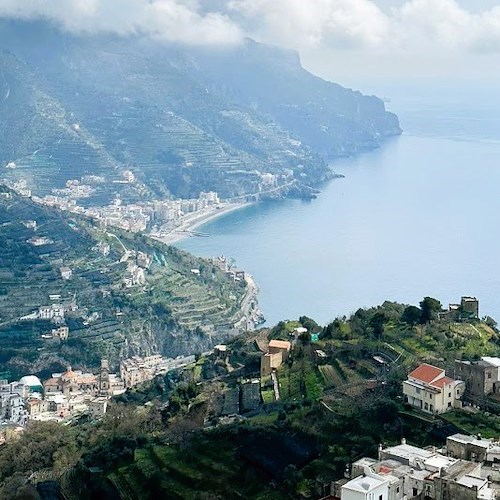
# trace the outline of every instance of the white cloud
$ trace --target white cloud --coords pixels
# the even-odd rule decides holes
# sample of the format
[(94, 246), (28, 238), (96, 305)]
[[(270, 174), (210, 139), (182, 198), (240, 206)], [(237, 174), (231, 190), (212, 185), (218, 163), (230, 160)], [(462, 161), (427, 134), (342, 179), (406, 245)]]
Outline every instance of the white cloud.
[(494, 7), (490, 10), (474, 13), (461, 7), (455, 0), (412, 0), (403, 5), (395, 14), (393, 22), (395, 39), (403, 48), (418, 49), (427, 49), (431, 48), (453, 50), (457, 49), (468, 50), (500, 50), (500, 7)]
[(369, 46), (379, 44), (387, 37), (390, 24), (388, 18), (373, 1), (367, 0), (232, 0), (227, 4), (232, 12), (242, 16), (248, 27), (254, 31), (257, 36), (278, 43), (299, 48), (332, 44), (360, 46)]
[[(42, 18), (50, 19), (72, 32), (112, 32), (126, 35), (140, 33), (170, 41), (192, 44), (222, 44), (239, 42), (244, 36), (251, 36), (259, 40), (300, 49), (341, 49), (350, 48), (372, 52), (390, 52), (481, 51), (485, 52), (500, 51), (500, 0), (496, 7), (471, 10), (464, 7), (456, 0), (0, 0), (0, 16), (25, 19)], [(490, 6), (496, 0), (488, 0)]]
[(337, 48), (341, 47), (362, 48), (371, 50), (423, 52), (441, 50), (500, 51), (500, 4), (487, 10), (473, 12), (463, 7), (455, 0), (409, 0), (398, 2), (398, 6), (381, 9), (375, 0), (228, 0), (228, 6), (237, 20), (257, 38), (298, 48), (324, 47)]
[(44, 18), (55, 22), (68, 31), (79, 33), (93, 33), (108, 32), (126, 35), (141, 33), (173, 42), (193, 44), (221, 44), (234, 43), (241, 40), (242, 34), (238, 26), (227, 16), (219, 12), (207, 12), (201, 13), (197, 1), (185, 0), (0, 0), (0, 17), (27, 19)]

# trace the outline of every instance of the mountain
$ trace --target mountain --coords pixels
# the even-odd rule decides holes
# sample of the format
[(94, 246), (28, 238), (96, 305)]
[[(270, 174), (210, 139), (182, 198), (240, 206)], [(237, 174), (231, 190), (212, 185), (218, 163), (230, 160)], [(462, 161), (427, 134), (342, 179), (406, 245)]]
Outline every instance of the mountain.
[[(246, 40), (241, 46), (223, 49), (202, 49), (162, 43), (141, 37), (77, 36), (63, 33), (47, 23), (3, 21), (0, 26), (0, 164), (14, 166), (0, 173), (8, 181), (24, 179), (36, 194), (45, 194), (82, 175), (104, 175), (107, 181), (89, 203), (102, 204), (119, 192), (124, 199), (135, 200), (141, 197), (194, 197), (201, 191), (217, 190), (222, 197), (304, 195), (333, 175), (328, 163), (331, 159), (376, 147), (387, 136), (400, 133), (397, 117), (385, 111), (383, 101), (320, 79), (304, 70), (296, 53)], [(139, 182), (135, 188), (114, 183), (125, 169), (132, 169)]]
[[(236, 281), (208, 262), (153, 240), (114, 229), (97, 227), (86, 219), (37, 204), (0, 186), (0, 362), (3, 370), (10, 370), (13, 376), (34, 371), (41, 373), (70, 365), (97, 366), (101, 357), (109, 357), (112, 362), (131, 355), (160, 353), (169, 357), (203, 351), (230, 336), (245, 330), (249, 311), (255, 291), (240, 281)], [(69, 337), (65, 342), (49, 336), (60, 324), (69, 326)], [(57, 310), (64, 309), (64, 318), (60, 319)], [(63, 274), (68, 268), (70, 276)]]

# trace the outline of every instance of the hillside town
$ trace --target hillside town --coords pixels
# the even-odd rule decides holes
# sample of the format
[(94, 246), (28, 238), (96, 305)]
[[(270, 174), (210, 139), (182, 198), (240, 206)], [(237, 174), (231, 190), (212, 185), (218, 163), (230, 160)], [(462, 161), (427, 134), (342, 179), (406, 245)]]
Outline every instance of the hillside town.
[(143, 357), (136, 356), (121, 360), (119, 373), (111, 373), (108, 360), (102, 359), (99, 372), (91, 373), (73, 369), (69, 366), (64, 372), (54, 373), (49, 379), (42, 381), (35, 375), (22, 376), (19, 381), (0, 380), (0, 444), (24, 429), (29, 422), (38, 421), (53, 421), (66, 424), (84, 415), (96, 420), (106, 413), (109, 400), (114, 396), (122, 394), (129, 389), (172, 371), (181, 369), (195, 361), (195, 356), (180, 356), (176, 358), (168, 358), (158, 355)]
[[(91, 218), (102, 227), (115, 227), (135, 233), (146, 232), (156, 237), (161, 238), (177, 230), (190, 231), (184, 227), (193, 221), (208, 217), (239, 205), (221, 201), (216, 191), (200, 192), (198, 198), (188, 199), (173, 199), (146, 201), (124, 204), (118, 193), (111, 204), (100, 206), (90, 206), (79, 204), (79, 200), (88, 198), (95, 193), (96, 187), (108, 181), (103, 177), (92, 175), (87, 175), (77, 179), (66, 180), (66, 187), (61, 189), (52, 188), (52, 193), (41, 197), (35, 195), (28, 189), (26, 180), (19, 180), (14, 182), (4, 181), (5, 185), (21, 196), (30, 198), (36, 203), (52, 207)], [(123, 180), (114, 182), (129, 184), (137, 183), (133, 171), (125, 170), (122, 174)], [(37, 245), (50, 243), (35, 237), (32, 244)]]

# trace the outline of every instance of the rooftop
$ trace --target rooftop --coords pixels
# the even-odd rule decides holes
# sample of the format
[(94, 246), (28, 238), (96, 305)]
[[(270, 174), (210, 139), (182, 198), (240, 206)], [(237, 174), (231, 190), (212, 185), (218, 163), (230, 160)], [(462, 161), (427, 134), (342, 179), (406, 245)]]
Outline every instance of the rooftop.
[(290, 350), (291, 346), (291, 344), (289, 341), (277, 340), (271, 340), (269, 343), (269, 348), (274, 348), (285, 349)]
[(450, 378), (445, 376), (432, 383), (431, 385), (435, 387), (442, 388), (445, 386), (454, 382), (454, 379)]
[(444, 370), (428, 364), (424, 363), (410, 373), (408, 376), (414, 378), (429, 384), (433, 381), (440, 376), (444, 375)]
[(341, 489), (347, 489), (353, 491), (365, 493), (372, 491), (388, 481), (383, 477), (376, 474), (372, 474), (369, 476), (360, 476), (351, 480), (344, 485)]
[(468, 475), (466, 475), (456, 480), (457, 483), (470, 488), (475, 488), (480, 489), (485, 486), (489, 482), (485, 479)]
[(479, 447), (485, 448), (489, 448), (493, 441), (492, 439), (483, 438), (479, 438), (473, 435), (466, 435), (458, 433), (448, 437), (447, 439), (464, 444), (472, 444)]
[(496, 367), (500, 367), (500, 358), (496, 357), (482, 357), (481, 359), (487, 363)]
[(406, 444), (401, 444), (395, 446), (384, 449), (383, 451), (385, 454), (389, 454), (394, 457), (402, 458), (408, 460), (413, 460), (417, 459), (426, 460), (437, 454), (434, 452)]

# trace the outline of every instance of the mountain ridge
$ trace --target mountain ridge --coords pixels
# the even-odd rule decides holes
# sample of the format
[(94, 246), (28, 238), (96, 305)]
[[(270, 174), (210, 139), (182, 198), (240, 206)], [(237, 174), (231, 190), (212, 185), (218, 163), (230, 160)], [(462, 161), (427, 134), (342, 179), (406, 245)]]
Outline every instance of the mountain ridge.
[[(295, 182), (291, 194), (302, 195), (333, 176), (329, 160), (377, 147), (385, 136), (401, 133), (396, 116), (385, 111), (383, 102), (320, 79), (303, 70), (297, 53), (247, 40), (240, 47), (220, 50), (169, 45), (138, 37), (126, 38), (107, 36), (86, 37), (64, 34), (46, 23), (0, 22), (2, 68), (0, 88), (9, 88), (9, 95), (0, 102), (0, 114), (18, 124), (16, 135), (7, 135), (10, 146), (0, 147), (0, 164), (15, 163), (19, 169), (1, 172), (10, 180), (42, 174), (47, 177), (46, 191), (71, 179), (71, 169), (86, 174), (107, 171), (111, 178), (125, 168), (132, 169), (150, 196), (190, 198), (202, 191), (216, 190), (225, 198), (248, 196), (262, 191), (262, 175), (273, 174), (278, 185), (287, 185), (291, 177)], [(13, 111), (14, 102), (22, 111), (18, 117)], [(56, 171), (43, 170), (51, 163)], [(32, 102), (32, 95), (45, 97)], [(21, 82), (19, 86), (9, 85), (9, 81)], [(38, 158), (33, 158), (34, 151), (41, 151)], [(35, 181), (31, 189), (39, 189)]]

